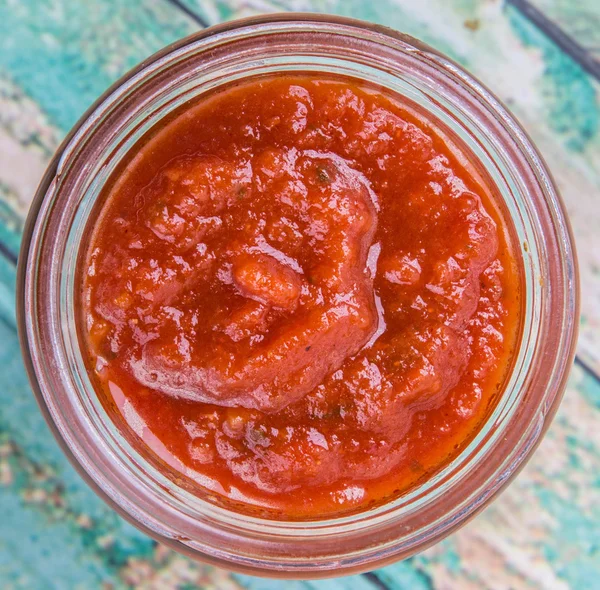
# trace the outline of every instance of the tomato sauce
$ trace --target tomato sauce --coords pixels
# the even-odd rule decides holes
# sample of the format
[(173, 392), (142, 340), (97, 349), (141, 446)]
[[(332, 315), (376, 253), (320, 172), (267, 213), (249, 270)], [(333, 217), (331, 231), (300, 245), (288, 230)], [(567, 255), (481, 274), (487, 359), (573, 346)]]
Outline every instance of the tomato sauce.
[(318, 518), (360, 510), (398, 496), (446, 465), (472, 438), (497, 403), (510, 363), (520, 324), (520, 276), (507, 224), (494, 188), (471, 153), (437, 121), (405, 99), (351, 80), (308, 76), (278, 76), (232, 86), (185, 106), (138, 146), (105, 189), (105, 201), (91, 236), (82, 271), (81, 334), (90, 373), (101, 399), (121, 428), (161, 465), (202, 496), (244, 510), (285, 518)]

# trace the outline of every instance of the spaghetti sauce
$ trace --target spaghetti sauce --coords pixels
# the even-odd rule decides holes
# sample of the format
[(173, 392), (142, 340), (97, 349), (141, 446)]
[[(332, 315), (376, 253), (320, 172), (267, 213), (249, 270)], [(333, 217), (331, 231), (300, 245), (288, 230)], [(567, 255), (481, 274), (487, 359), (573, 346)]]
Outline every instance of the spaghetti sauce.
[(313, 76), (264, 77), (213, 93), (182, 109), (137, 147), (106, 189), (106, 199), (92, 233), (82, 272), (82, 332), (89, 372), (107, 409), (139, 446), (205, 497), (245, 510), (283, 518), (321, 518), (363, 509), (398, 496), (447, 464), (474, 436), (499, 397), (516, 341), (520, 312), (520, 281), (507, 224), (496, 204), (494, 185), (484, 177), (474, 157), (433, 118), (407, 100), (350, 80)]

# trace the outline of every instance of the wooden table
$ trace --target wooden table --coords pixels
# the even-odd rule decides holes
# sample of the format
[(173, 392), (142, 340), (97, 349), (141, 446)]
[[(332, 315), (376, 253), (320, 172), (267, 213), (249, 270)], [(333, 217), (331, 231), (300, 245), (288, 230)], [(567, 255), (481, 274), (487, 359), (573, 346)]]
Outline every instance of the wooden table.
[[(400, 589), (600, 589), (600, 273), (600, 61), (600, 0), (511, 0), (93, 0), (0, 0), (0, 368), (0, 587), (8, 589), (83, 588), (212, 588), (370, 590), (381, 588)], [(195, 563), (156, 544), (122, 520), (91, 492), (68, 464), (43, 421), (25, 378), (15, 331), (14, 302), (15, 266), (23, 220), (39, 179), (60, 140), (94, 99), (121, 74), (159, 48), (208, 24), (240, 16), (286, 9), (323, 11), (373, 20), (414, 35), (455, 58), (486, 83), (516, 114), (541, 149), (565, 199), (577, 239), (581, 268), (583, 313), (578, 354), (563, 405), (542, 445), (520, 476), (492, 506), (458, 533), (421, 555), (370, 574), (320, 582), (277, 582), (236, 575)]]

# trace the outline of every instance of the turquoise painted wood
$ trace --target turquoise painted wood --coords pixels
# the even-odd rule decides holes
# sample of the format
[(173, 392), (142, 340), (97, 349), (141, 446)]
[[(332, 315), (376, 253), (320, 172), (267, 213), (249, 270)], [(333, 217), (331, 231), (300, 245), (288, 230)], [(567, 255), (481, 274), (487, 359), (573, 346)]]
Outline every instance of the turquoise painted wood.
[[(600, 126), (599, 83), (513, 7), (498, 0), (377, 0), (181, 0), (187, 12), (167, 0), (93, 0), (0, 0), (0, 242), (6, 255), (0, 255), (0, 555), (0, 588), (165, 588), (370, 590), (379, 587), (394, 589), (600, 589), (600, 393), (600, 345)], [(578, 353), (582, 362), (574, 368), (562, 408), (536, 455), (508, 490), (478, 518), (441, 544), (412, 559), (375, 572), (373, 577), (358, 576), (323, 582), (277, 582), (237, 575), (195, 563), (158, 545), (121, 520), (86, 487), (63, 456), (46, 427), (28, 387), (19, 354), (14, 315), (14, 264), (9, 260), (17, 253), (22, 223), (37, 182), (58, 143), (88, 105), (118, 76), (160, 47), (199, 28), (199, 20), (211, 23), (240, 16), (283, 9), (328, 11), (383, 23), (419, 37), (464, 64), (510, 106), (539, 146), (555, 176), (570, 212), (580, 252), (583, 293), (582, 329)], [(600, 4), (594, 1), (535, 0), (535, 4), (591, 50), (600, 46), (600, 29), (590, 25), (600, 19)]]
[(595, 59), (600, 60), (600, 45), (598, 41), (598, 31), (600, 27), (600, 11), (596, 0), (579, 0), (576, 4), (570, 0), (533, 0), (532, 4), (548, 18), (560, 26), (568, 34), (593, 55)]

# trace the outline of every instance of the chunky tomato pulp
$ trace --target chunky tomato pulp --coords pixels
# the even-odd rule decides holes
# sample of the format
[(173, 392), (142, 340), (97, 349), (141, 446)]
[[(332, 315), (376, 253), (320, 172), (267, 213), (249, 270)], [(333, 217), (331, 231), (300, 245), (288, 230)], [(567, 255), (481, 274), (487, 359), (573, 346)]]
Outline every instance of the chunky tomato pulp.
[(136, 147), (105, 190), (106, 199), (92, 233), (82, 272), (82, 333), (90, 373), (104, 404), (135, 444), (184, 484), (216, 502), (286, 518), (323, 517), (360, 509), (394, 498), (448, 463), (473, 436), (494, 407), (506, 377), (518, 331), (520, 278), (508, 226), (497, 204), (494, 185), (485, 178), (474, 157), (435, 120), (404, 99), (348, 80), (282, 76), (257, 80), (220, 91), (186, 106)]

